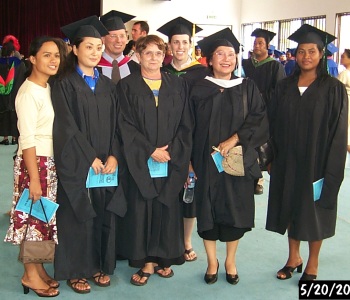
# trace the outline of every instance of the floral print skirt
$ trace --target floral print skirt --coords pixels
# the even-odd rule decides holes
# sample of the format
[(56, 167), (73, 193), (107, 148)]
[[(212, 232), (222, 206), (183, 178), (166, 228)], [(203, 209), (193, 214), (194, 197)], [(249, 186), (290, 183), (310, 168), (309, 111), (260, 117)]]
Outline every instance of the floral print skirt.
[[(29, 188), (30, 178), (22, 156), (17, 156), (14, 163), (14, 188), (10, 221), (10, 225), (4, 240), (6, 242), (11, 242), (12, 244), (19, 245), (23, 239), (28, 224), (29, 224), (26, 236), (26, 240), (33, 241), (53, 240), (58, 244), (57, 235), (56, 218), (55, 216), (50, 220), (48, 224), (34, 217), (30, 217), (28, 222), (28, 214), (20, 211), (15, 210), (18, 201), (24, 189)], [(53, 157), (37, 156), (37, 161), (42, 191), (42, 196), (47, 198), (52, 201), (56, 202), (57, 184), (57, 179), (55, 165)]]

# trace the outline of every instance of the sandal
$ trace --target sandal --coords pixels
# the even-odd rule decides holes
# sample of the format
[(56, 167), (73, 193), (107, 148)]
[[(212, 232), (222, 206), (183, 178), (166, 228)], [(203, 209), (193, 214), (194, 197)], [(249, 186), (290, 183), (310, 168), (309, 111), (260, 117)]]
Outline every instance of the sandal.
[(108, 275), (104, 274), (106, 273), (100, 272), (98, 273), (92, 277), (94, 282), (97, 286), (103, 287), (107, 287), (110, 286), (110, 281), (104, 283), (103, 284), (100, 280), (106, 276)]
[(317, 276), (318, 275), (308, 274), (304, 272), (301, 277), (299, 281), (312, 281), (316, 280)]
[[(185, 258), (185, 260), (188, 262), (192, 262), (196, 260), (197, 260), (197, 258), (196, 254), (193, 249), (194, 248), (192, 248), (185, 250), (184, 254)], [(190, 258), (190, 254), (193, 252), (194, 253), (194, 257), (192, 258)], [(186, 258), (186, 254), (188, 258), (187, 260)]]
[[(137, 274), (140, 278), (141, 279), (138, 281), (132, 278), (131, 276), (130, 283), (137, 286), (143, 286), (147, 284), (148, 280), (151, 275), (150, 273), (147, 273), (142, 270), (143, 269), (139, 269), (139, 271), (134, 274)], [(146, 277), (146, 280), (144, 282), (140, 282), (140, 281), (143, 277)]]
[(48, 280), (44, 280), (46, 284), (50, 286), (50, 288), (58, 288), (60, 285), (61, 284), (57, 281), (53, 279), (46, 279)]
[(161, 277), (165, 278), (169, 278), (174, 276), (174, 274), (173, 270), (170, 269), (170, 273), (166, 275), (164, 275), (160, 272), (158, 271), (165, 271), (164, 268), (163, 268), (159, 266), (155, 266), (154, 268), (154, 272)]
[[(77, 279), (77, 281), (72, 282), (71, 280), (67, 280), (67, 285), (72, 288), (74, 292), (81, 294), (85, 294), (90, 293), (90, 288), (86, 289), (79, 289), (75, 286), (78, 284), (88, 284), (87, 280), (85, 279)], [(75, 280), (74, 278), (73, 280)]]
[[(300, 273), (302, 272), (303, 263), (302, 263), (295, 267), (287, 266), (285, 266), (277, 272), (277, 276), (276, 277), (281, 280), (283, 280), (290, 279), (292, 276), (292, 274), (296, 268), (297, 270), (297, 272)], [(281, 277), (282, 273), (285, 277)], [(278, 273), (281, 273), (281, 275), (278, 275)]]

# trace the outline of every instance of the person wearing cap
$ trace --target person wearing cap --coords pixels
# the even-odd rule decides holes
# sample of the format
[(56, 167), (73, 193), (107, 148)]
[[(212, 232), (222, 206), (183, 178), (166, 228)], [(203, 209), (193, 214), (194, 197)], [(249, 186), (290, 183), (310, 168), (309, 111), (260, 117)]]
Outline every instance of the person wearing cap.
[[(186, 19), (181, 17), (178, 17), (168, 22), (156, 30), (168, 36), (168, 44), (172, 52), (173, 57), (171, 63), (163, 67), (162, 71), (179, 76), (185, 79), (191, 88), (194, 82), (205, 77), (208, 72), (206, 67), (205, 67), (189, 55), (192, 35), (202, 30), (201, 28)], [(191, 203), (187, 203), (183, 202), (184, 224), (185, 254), (184, 254), (186, 261), (191, 262), (196, 260), (197, 256), (192, 246), (192, 233), (194, 226), (196, 214), (196, 202), (195, 200)], [(183, 191), (181, 191), (179, 197), (181, 200), (183, 197)]]
[[(230, 29), (226, 28), (198, 42), (198, 43), (207, 59), (210, 75), (194, 84), (191, 91), (190, 102), (193, 109), (196, 123), (193, 136), (192, 165), (197, 177), (195, 192), (195, 198), (197, 202), (197, 223), (198, 233), (203, 240), (207, 256), (208, 267), (203, 279), (208, 285), (216, 282), (218, 278), (219, 263), (216, 250), (216, 240), (226, 242), (226, 251), (225, 266), (227, 282), (234, 285), (238, 283), (239, 279), (236, 263), (236, 253), (239, 241), (247, 231), (254, 227), (254, 180), (262, 176), (258, 163), (255, 148), (268, 138), (268, 127), (261, 123), (266, 113), (265, 104), (255, 83), (251, 80), (235, 77), (234, 72), (237, 65), (240, 44)], [(216, 167), (212, 155), (216, 153), (222, 159), (237, 145), (243, 146), (244, 151), (243, 155), (245, 175), (241, 177), (229, 175)], [(258, 128), (260, 133), (258, 137)]]
[(127, 40), (127, 33), (125, 23), (134, 18), (134, 16), (113, 10), (101, 16), (100, 19), (109, 32), (102, 38), (105, 48), (98, 66), (104, 75), (112, 79), (115, 84), (122, 78), (126, 77), (131, 73), (140, 69), (139, 64), (131, 60), (129, 56), (124, 56), (123, 52), (126, 46)]
[(274, 56), (276, 59), (277, 60), (284, 66), (287, 61), (286, 58), (286, 53), (284, 51), (276, 50), (278, 49), (274, 50)]
[[(171, 278), (174, 274), (171, 265), (179, 265), (185, 263), (184, 252), (185, 248), (184, 243), (182, 212), (182, 205), (178, 197), (180, 191), (186, 180), (192, 145), (192, 132), (193, 122), (188, 101), (188, 87), (186, 81), (182, 78), (160, 71), (165, 53), (165, 43), (161, 38), (155, 35), (148, 35), (139, 39), (136, 44), (136, 52), (141, 65), (141, 72), (136, 72), (121, 80), (117, 86), (117, 90), (119, 98), (118, 113), (118, 127), (123, 143), (123, 152), (128, 168), (128, 185), (125, 193), (128, 203), (128, 209), (125, 216), (120, 223), (120, 254), (129, 259), (129, 266), (140, 268), (130, 279), (131, 284), (144, 287), (152, 273), (164, 278)], [(152, 170), (160, 168), (164, 170), (160, 175), (150, 171), (150, 167), (154, 166)]]
[(164, 66), (162, 70), (166, 72), (180, 76), (186, 79), (191, 86), (196, 80), (204, 78), (207, 74), (207, 69), (189, 54), (191, 47), (191, 39), (193, 34), (199, 32), (203, 29), (186, 19), (181, 17), (178, 17), (168, 22), (156, 30), (168, 37), (168, 43), (171, 49), (173, 57), (172, 62), (169, 64)]
[(57, 171), (59, 179), (57, 197), (60, 206), (57, 215), (57, 223), (59, 244), (56, 249), (55, 260), (55, 279), (60, 280), (67, 280), (67, 284), (76, 292), (82, 294), (89, 293), (91, 288), (87, 279), (99, 286), (106, 287), (110, 285), (110, 279), (109, 275), (113, 274), (116, 263), (116, 237), (115, 226), (117, 215), (123, 216), (126, 205), (121, 197), (123, 181), (121, 177), (119, 181), (119, 189), (114, 186), (106, 187), (86, 188), (86, 181), (89, 171), (107, 176), (116, 172), (116, 168), (122, 169), (118, 153), (118, 143), (115, 131), (117, 118), (116, 111), (117, 100), (116, 87), (109, 78), (99, 73), (96, 67), (102, 55), (102, 36), (107, 35), (108, 31), (99, 20), (97, 16), (92, 16), (61, 27), (62, 32), (70, 39), (73, 47), (72, 52), (68, 55), (67, 62), (59, 79), (55, 81), (52, 93), (52, 100), (55, 113), (55, 120), (53, 128), (54, 151)]
[(277, 272), (277, 278), (283, 280), (291, 278), (294, 270), (302, 272), (303, 260), (300, 254), (300, 241), (307, 241), (309, 246), (309, 255), (304, 272), (300, 280), (315, 280), (318, 273), (319, 257), (322, 241), (334, 235), (337, 216), (337, 197), (344, 175), (344, 169), (346, 153), (348, 120), (348, 100), (345, 88), (341, 82), (327, 73), (326, 60), (324, 49), (327, 44), (333, 41), (336, 37), (307, 24), (305, 24), (287, 38), (298, 43), (296, 51), (296, 69), (292, 75), (280, 81), (277, 85), (273, 104), (272, 129), (272, 135), (277, 151), (277, 155), (272, 163), (270, 181), (266, 229), (281, 234), (288, 232), (289, 255), (285, 266)]
[[(278, 62), (268, 55), (268, 51), (271, 41), (275, 35), (275, 33), (267, 30), (258, 28), (253, 31), (251, 35), (255, 37), (253, 51), (253, 56), (249, 59), (244, 59), (242, 62), (242, 66), (245, 76), (253, 80), (257, 85), (266, 104), (268, 117), (270, 118), (271, 110), (271, 101), (277, 82), (285, 77), (285, 72), (283, 66)], [(255, 194), (259, 195), (263, 193), (263, 177), (255, 184)]]
[[(349, 102), (350, 104), (350, 49), (344, 49), (344, 51), (342, 55), (341, 56), (340, 64), (343, 65), (346, 69), (339, 74), (338, 78), (345, 86), (347, 91)], [(348, 121), (348, 143), (347, 149), (350, 154), (350, 110), (349, 108)]]
[(296, 64), (295, 58), (296, 50), (295, 48), (287, 48), (287, 52), (286, 55), (287, 61), (284, 67), (285, 67), (285, 70), (286, 76), (289, 76), (294, 72)]
[(339, 48), (337, 47), (332, 43), (331, 43), (327, 45), (326, 53), (327, 59), (327, 68), (328, 72), (332, 77), (336, 77), (337, 78), (339, 73), (338, 72), (338, 66), (336, 62), (334, 61), (332, 56), (337, 52), (339, 51)]
[[(18, 246), (24, 239), (33, 243), (38, 242), (38, 250), (44, 244), (39, 242), (51, 240), (58, 244), (56, 220), (55, 216), (47, 222), (38, 219), (26, 213), (16, 210), (16, 206), (25, 189), (28, 189), (29, 194), (25, 200), (30, 199), (35, 203), (40, 205), (37, 201), (43, 196), (56, 203), (57, 179), (53, 149), (52, 130), (54, 119), (54, 112), (51, 101), (51, 87), (48, 82), (49, 78), (57, 73), (60, 63), (60, 49), (56, 38), (41, 36), (32, 41), (29, 48), (29, 75), (18, 90), (15, 103), (18, 120), (18, 129), (20, 134), (17, 154), (14, 161), (14, 174), (13, 205), (11, 211), (10, 224), (4, 240)], [(59, 295), (59, 282), (49, 276), (42, 263), (24, 263), (24, 272), (21, 281), (25, 295), (31, 290), (41, 297), (54, 297)]]

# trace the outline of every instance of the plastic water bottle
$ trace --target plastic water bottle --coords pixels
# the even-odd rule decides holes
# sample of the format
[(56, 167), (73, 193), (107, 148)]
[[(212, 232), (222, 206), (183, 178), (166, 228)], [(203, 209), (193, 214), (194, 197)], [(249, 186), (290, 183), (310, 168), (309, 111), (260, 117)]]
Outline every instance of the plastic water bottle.
[(187, 186), (187, 188), (185, 188), (183, 196), (183, 201), (186, 203), (192, 203), (193, 201), (194, 195), (195, 181), (195, 174), (192, 172), (190, 172), (189, 175), (189, 183)]

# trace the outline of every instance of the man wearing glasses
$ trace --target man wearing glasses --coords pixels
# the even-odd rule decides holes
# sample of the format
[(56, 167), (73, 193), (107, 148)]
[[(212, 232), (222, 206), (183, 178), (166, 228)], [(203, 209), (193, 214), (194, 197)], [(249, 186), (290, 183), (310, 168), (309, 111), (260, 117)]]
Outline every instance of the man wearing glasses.
[(98, 66), (102, 69), (102, 74), (110, 78), (116, 83), (121, 79), (140, 68), (138, 64), (130, 60), (130, 57), (122, 55), (126, 46), (127, 40), (127, 31), (124, 23), (125, 23), (136, 17), (131, 15), (112, 10), (99, 18), (110, 33), (102, 38), (105, 48)]

